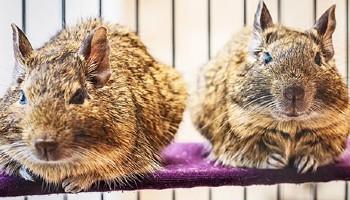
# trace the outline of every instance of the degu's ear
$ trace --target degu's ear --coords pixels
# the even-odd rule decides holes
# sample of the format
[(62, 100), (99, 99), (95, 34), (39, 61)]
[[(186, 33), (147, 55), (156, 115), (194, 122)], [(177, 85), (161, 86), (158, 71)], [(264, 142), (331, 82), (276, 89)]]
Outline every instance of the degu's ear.
[(263, 38), (262, 37), (262, 33), (268, 28), (273, 26), (273, 21), (269, 11), (266, 6), (263, 0), (260, 0), (256, 11), (254, 20), (253, 29), (253, 34), (251, 43), (249, 48), (253, 56), (254, 55), (255, 55), (257, 50), (260, 46), (262, 42)]
[(327, 61), (331, 59), (334, 55), (334, 50), (332, 40), (332, 36), (334, 32), (336, 27), (335, 10), (336, 5), (332, 5), (330, 8), (325, 11), (319, 19), (318, 19), (313, 27), (317, 32), (321, 38), (321, 42), (323, 53), (324, 56)]
[(110, 48), (108, 43), (107, 32), (107, 28), (102, 26), (95, 29), (92, 33), (88, 34), (82, 43), (79, 49), (78, 54), (84, 58), (86, 62), (87, 72), (88, 79), (94, 84), (95, 88), (100, 88), (104, 86), (107, 82), (111, 76), (111, 72), (109, 64), (109, 56)]
[(14, 53), (16, 61), (20, 63), (20, 64), (24, 64), (25, 62), (30, 56), (33, 52), (33, 49), (25, 34), (24, 35), (23, 31), (14, 24), (11, 24), (12, 29), (13, 33), (13, 45)]

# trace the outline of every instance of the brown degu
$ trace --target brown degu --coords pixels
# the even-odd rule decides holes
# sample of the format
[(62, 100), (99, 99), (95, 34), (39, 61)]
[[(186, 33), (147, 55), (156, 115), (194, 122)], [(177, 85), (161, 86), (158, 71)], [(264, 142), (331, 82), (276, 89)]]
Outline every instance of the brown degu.
[(87, 190), (95, 183), (100, 181), (125, 183), (159, 168), (161, 161), (159, 154), (164, 147), (171, 142), (182, 119), (187, 94), (184, 82), (178, 72), (174, 69), (158, 62), (151, 56), (144, 45), (134, 33), (118, 25), (105, 23), (98, 19), (91, 19), (62, 30), (40, 48), (34, 50), (23, 32), (16, 26), (12, 24), (14, 50), (16, 61), (16, 69), (14, 75), (14, 82), (0, 102), (0, 167), (10, 174), (20, 174), (27, 178), (40, 177), (46, 182), (55, 185), (61, 184), (65, 192), (77, 192)]
[(260, 1), (255, 16), (254, 23), (252, 28), (247, 27), (235, 36), (226, 45), (202, 70), (202, 75), (197, 101), (192, 113), (194, 122), (198, 129), (212, 144), (212, 157), (222, 164), (232, 166), (262, 168), (283, 168), (287, 166), (295, 167), (301, 173), (315, 170), (320, 166), (335, 162), (345, 148), (349, 131), (349, 112), (347, 87), (336, 69), (332, 36), (336, 26), (335, 13), (335, 5), (331, 6), (317, 21), (314, 26), (304, 32), (273, 23), (271, 16), (263, 1)]

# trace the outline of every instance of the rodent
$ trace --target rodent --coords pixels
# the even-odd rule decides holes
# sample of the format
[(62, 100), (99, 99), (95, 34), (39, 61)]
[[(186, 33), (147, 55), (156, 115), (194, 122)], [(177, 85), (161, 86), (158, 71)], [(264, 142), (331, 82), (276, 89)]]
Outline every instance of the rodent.
[(102, 181), (125, 184), (157, 169), (161, 166), (160, 151), (172, 141), (182, 119), (187, 95), (185, 83), (179, 73), (173, 68), (160, 63), (153, 58), (136, 34), (121, 26), (104, 22), (100, 19), (89, 19), (75, 25), (64, 29), (59, 32), (40, 48), (34, 50), (23, 32), (16, 26), (12, 24), (16, 67), (13, 83), (0, 102), (0, 166), (10, 174), (18, 174), (20, 169), (27, 169), (28, 173), (42, 178), (45, 182), (57, 185), (61, 184), (65, 192), (76, 192), (88, 190), (94, 183)]
[(334, 48), (332, 42), (332, 35), (336, 27), (335, 10), (335, 5), (331, 6), (317, 21), (314, 26), (305, 31), (293, 29), (274, 23), (264, 2), (260, 0), (255, 16), (253, 27), (247, 27), (235, 35), (211, 61), (201, 68), (198, 93), (195, 95), (196, 101), (192, 108), (192, 119), (197, 128), (209, 141), (212, 147), (210, 158), (214, 159), (218, 163), (230, 166), (262, 168), (276, 168), (295, 167), (299, 173), (315, 171), (319, 166), (330, 164), (337, 160), (346, 147), (346, 143), (349, 132), (349, 101), (347, 87), (337, 71), (334, 56)]

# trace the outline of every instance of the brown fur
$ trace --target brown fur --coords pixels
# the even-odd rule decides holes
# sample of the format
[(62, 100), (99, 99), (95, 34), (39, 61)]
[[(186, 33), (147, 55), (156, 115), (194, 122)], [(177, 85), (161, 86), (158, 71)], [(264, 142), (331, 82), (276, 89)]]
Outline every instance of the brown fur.
[[(264, 5), (260, 22), (266, 25), (262, 32), (258, 33), (261, 40), (257, 48), (250, 50), (254, 36), (251, 28), (246, 28), (235, 36), (203, 69), (203, 79), (198, 95), (198, 100), (192, 112), (194, 122), (202, 134), (212, 143), (212, 155), (217, 161), (227, 165), (264, 168), (268, 167), (281, 168), (290, 164), (295, 166), (299, 172), (314, 170), (319, 166), (331, 163), (344, 151), (349, 131), (348, 117), (349, 113), (347, 88), (337, 71), (332, 52), (331, 38), (322, 35), (322, 31), (317, 31), (315, 27), (306, 31), (300, 31), (266, 22), (268, 11)], [(307, 111), (301, 116), (294, 119), (280, 113), (285, 110), (282, 91), (287, 87), (294, 84), (301, 84), (305, 89), (305, 102), (300, 106)], [(269, 64), (263, 64), (262, 57), (262, 52), (269, 52), (273, 59)], [(318, 66), (315, 62), (315, 54), (320, 51), (322, 55), (322, 65)], [(327, 16), (330, 21), (334, 14), (334, 7), (331, 7), (321, 19)], [(260, 2), (260, 9), (264, 2)]]
[[(22, 165), (32, 173), (41, 177), (49, 183), (62, 183), (66, 191), (71, 192), (86, 190), (96, 181), (129, 181), (135, 175), (151, 172), (158, 168), (160, 164), (159, 152), (172, 140), (182, 119), (187, 94), (184, 83), (179, 74), (172, 68), (155, 61), (149, 54), (146, 48), (135, 34), (118, 25), (108, 24), (96, 19), (92, 19), (61, 31), (42, 47), (36, 50), (26, 58), (22, 59), (17, 58), (19, 67), (15, 77), (16, 81), (1, 100), (0, 107), (0, 132), (1, 156), (0, 163), (10, 173), (15, 173)], [(77, 54), (85, 37), (99, 27), (104, 27), (108, 29), (107, 37), (110, 48), (109, 60), (101, 60), (102, 64), (110, 63), (111, 77), (103, 87), (94, 85), (96, 80), (91, 78), (101, 73), (90, 67), (94, 64)], [(59, 143), (56, 161), (43, 161), (36, 158), (33, 143), (35, 138), (48, 137)], [(79, 87), (87, 91), (88, 96), (82, 105), (69, 104), (69, 100)], [(23, 105), (18, 104), (19, 90), (24, 90), (29, 104)], [(97, 58), (102, 48), (107, 46), (98, 46), (90, 51)], [(95, 43), (102, 43), (98, 36)], [(103, 35), (105, 31), (101, 29), (99, 34)], [(26, 53), (25, 43), (22, 53)]]

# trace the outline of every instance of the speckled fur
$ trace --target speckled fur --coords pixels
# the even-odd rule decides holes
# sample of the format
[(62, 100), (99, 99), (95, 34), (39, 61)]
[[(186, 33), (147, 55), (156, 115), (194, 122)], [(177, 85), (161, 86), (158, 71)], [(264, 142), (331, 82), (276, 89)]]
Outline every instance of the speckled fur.
[[(66, 191), (75, 192), (88, 189), (94, 182), (102, 180), (107, 181), (118, 180), (122, 182), (127, 182), (133, 180), (133, 176), (151, 172), (160, 167), (159, 152), (172, 140), (182, 119), (187, 94), (184, 83), (178, 72), (173, 69), (158, 62), (149, 54), (146, 48), (135, 34), (118, 25), (104, 23), (98, 19), (91, 19), (63, 30), (34, 52), (15, 73), (16, 80), (0, 102), (0, 150), (1, 154), (0, 163), (10, 173), (16, 173), (22, 165), (35, 175), (39, 176), (49, 183), (62, 184)], [(111, 77), (105, 86), (99, 89), (95, 89), (88, 77), (93, 73), (86, 67), (87, 63), (80, 57), (76, 55), (85, 35), (102, 25), (108, 29), (108, 38), (110, 46), (110, 65), (112, 72)], [(46, 162), (36, 159), (34, 155), (33, 140), (44, 133), (59, 141), (59, 154), (60, 160), (52, 162)], [(67, 102), (78, 88), (85, 88), (90, 98), (81, 105), (71, 105)], [(18, 103), (20, 89), (24, 90), (29, 101), (28, 105), (22, 105)]]
[[(322, 38), (315, 29), (301, 31), (274, 24), (262, 32), (263, 41), (259, 49), (259, 53), (257, 59), (251, 58), (249, 48), (252, 38), (252, 28), (246, 28), (234, 36), (218, 54), (202, 69), (200, 87), (198, 91), (196, 105), (194, 105), (192, 114), (194, 123), (200, 131), (212, 144), (212, 158), (225, 165), (264, 168), (282, 168), (288, 165), (294, 165), (301, 173), (307, 167), (311, 170), (315, 170), (318, 166), (328, 164), (335, 161), (344, 150), (349, 131), (349, 113), (347, 88), (337, 71), (333, 57), (328, 61), (323, 57), (321, 66), (316, 65), (314, 61), (315, 54), (320, 51), (325, 57), (325, 43), (322, 43)], [(307, 114), (297, 119), (282, 118), (279, 114), (280, 110), (281, 89), (295, 83), (302, 84), (305, 88), (309, 108)], [(265, 65), (262, 60), (261, 52), (270, 52), (273, 58), (272, 62)]]

